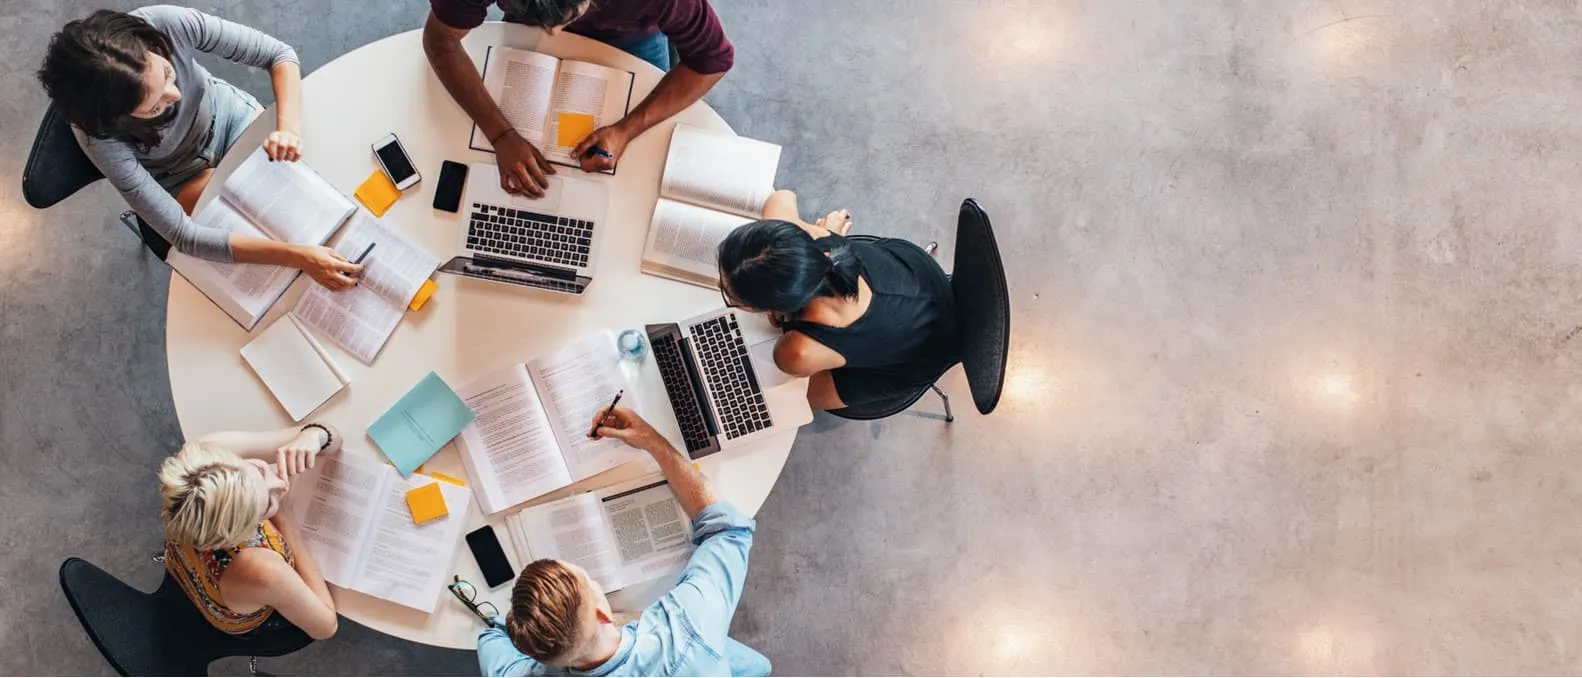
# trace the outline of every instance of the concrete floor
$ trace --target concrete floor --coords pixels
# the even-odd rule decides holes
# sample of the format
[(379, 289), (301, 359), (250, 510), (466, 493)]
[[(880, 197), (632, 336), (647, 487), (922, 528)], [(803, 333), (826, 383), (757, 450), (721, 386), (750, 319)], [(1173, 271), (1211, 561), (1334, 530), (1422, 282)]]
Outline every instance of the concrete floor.
[[(1571, 188), (1582, 156), (1582, 81), (1576, 77), (1582, 19), (1573, 1), (1333, 0), (1201, 1), (717, 0), (739, 52), (738, 67), (708, 98), (741, 133), (785, 144), (780, 183), (799, 191), (809, 212), (848, 207), (867, 231), (949, 244), (958, 200), (976, 196), (995, 219), (1014, 293), (1013, 366), (1004, 402), (991, 418), (972, 414), (959, 373), (945, 380), (963, 414), (952, 426), (914, 413), (871, 425), (820, 420), (806, 430), (767, 505), (734, 635), (766, 652), (782, 674), (1003, 673), (1574, 673), (1582, 671), (1582, 523), (1582, 473), (1568, 452), (1582, 444), (1582, 341), (1582, 193)], [(178, 444), (162, 345), (165, 275), (109, 217), (122, 205), (102, 184), (43, 214), (21, 204), (17, 180), (44, 98), (30, 75), (50, 31), (97, 6), (133, 7), (128, 1), (2, 0), (0, 129), (0, 454), (11, 473), (0, 476), (0, 673), (107, 673), (72, 617), (53, 578), (61, 558), (79, 554), (146, 588), (159, 579), (154, 463)], [(257, 3), (196, 1), (296, 44), (309, 70), (358, 45), (420, 25), (427, 3), (326, 0)], [(474, 673), (472, 654), (411, 646), (347, 624), (337, 638), (266, 666), (280, 673)], [(258, 94), (268, 92), (262, 74), (215, 69)]]

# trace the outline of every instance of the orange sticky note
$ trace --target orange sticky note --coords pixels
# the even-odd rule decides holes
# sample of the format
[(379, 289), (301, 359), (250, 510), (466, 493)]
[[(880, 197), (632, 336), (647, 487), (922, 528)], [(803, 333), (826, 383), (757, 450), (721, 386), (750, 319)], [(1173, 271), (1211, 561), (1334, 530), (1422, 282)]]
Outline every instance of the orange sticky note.
[(382, 217), (400, 196), (401, 192), (382, 170), (376, 170), (355, 190), (354, 196), (377, 217)]
[(581, 142), (595, 130), (596, 122), (593, 116), (580, 113), (563, 112), (559, 114), (557, 130), (558, 145), (564, 147), (574, 147)]
[(464, 487), (466, 486), (466, 482), (458, 478), (445, 474), (437, 472), (430, 472), (428, 475), (439, 481), (451, 483), (451, 484)]
[(432, 296), (437, 289), (437, 284), (432, 280), (425, 280), (419, 290), (414, 296), (408, 306), (409, 310), (414, 311), (420, 310)]
[(408, 490), (405, 497), (414, 522), (420, 524), (449, 515), (442, 490), (437, 481), (414, 489)]

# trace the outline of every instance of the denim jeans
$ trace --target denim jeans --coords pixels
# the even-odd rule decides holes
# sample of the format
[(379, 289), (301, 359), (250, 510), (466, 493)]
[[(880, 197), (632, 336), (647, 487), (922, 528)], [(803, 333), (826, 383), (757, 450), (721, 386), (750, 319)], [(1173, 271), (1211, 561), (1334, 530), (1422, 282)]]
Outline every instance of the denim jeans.
[(611, 41), (608, 44), (639, 58), (655, 66), (664, 72), (668, 72), (672, 64), (670, 60), (669, 41), (663, 32), (657, 32), (644, 37)]

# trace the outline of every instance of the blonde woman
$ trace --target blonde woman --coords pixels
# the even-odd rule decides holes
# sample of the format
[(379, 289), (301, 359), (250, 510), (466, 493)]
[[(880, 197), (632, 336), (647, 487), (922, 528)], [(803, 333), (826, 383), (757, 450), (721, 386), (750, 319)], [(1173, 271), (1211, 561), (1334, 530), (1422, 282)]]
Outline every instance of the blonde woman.
[(207, 435), (189, 443), (163, 462), (159, 475), (162, 487), (167, 569), (212, 625), (230, 634), (243, 634), (289, 622), (317, 640), (327, 639), (335, 633), (338, 625), (334, 603), (317, 565), (306, 550), (294, 550), (290, 544), (298, 541), (296, 529), (285, 521), (274, 521), (293, 477), (314, 465), (317, 455), (339, 450), (342, 438), (335, 428), (312, 422), (304, 427), (262, 432), (229, 432)]

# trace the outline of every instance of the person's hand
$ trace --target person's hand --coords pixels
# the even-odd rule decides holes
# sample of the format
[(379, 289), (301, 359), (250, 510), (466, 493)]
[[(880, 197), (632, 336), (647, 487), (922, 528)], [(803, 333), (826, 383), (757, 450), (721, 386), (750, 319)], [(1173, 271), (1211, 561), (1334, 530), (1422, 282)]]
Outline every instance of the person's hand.
[(767, 319), (774, 328), (782, 330), (785, 324), (789, 319), (787, 315), (778, 311), (769, 311), (767, 314)]
[(313, 468), (316, 457), (327, 443), (325, 432), (315, 427), (306, 427), (290, 442), (276, 450), (276, 462), (283, 478), (291, 478), (306, 469)]
[(524, 194), (534, 198), (542, 198), (548, 185), (547, 176), (557, 172), (537, 148), (527, 141), (512, 128), (494, 144), (502, 189), (512, 194)]
[[(618, 124), (597, 129), (576, 146), (572, 152), (572, 156), (579, 160), (581, 169), (586, 172), (595, 172), (613, 169), (616, 165), (631, 137), (622, 126)], [(606, 157), (592, 150), (596, 147), (606, 152), (611, 156)]]
[(850, 210), (836, 210), (831, 212), (816, 222), (816, 225), (822, 227), (828, 231), (837, 235), (845, 236), (849, 233), (852, 221)]
[(362, 265), (352, 263), (332, 248), (321, 246), (306, 246), (301, 251), (301, 263), (298, 267), (320, 284), (331, 291), (337, 291), (349, 288), (356, 284), (357, 278), (363, 271)]
[(271, 161), (282, 161), (295, 162), (301, 158), (301, 151), (302, 141), (299, 135), (285, 130), (277, 130), (269, 135), (263, 144), (263, 148)]
[(652, 452), (665, 448), (668, 444), (663, 437), (659, 435), (655, 429), (632, 410), (617, 407), (606, 418), (602, 409), (593, 416), (594, 438), (599, 439), (607, 437), (620, 440), (631, 447)]

